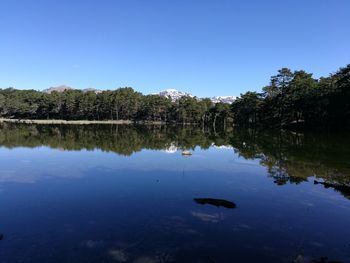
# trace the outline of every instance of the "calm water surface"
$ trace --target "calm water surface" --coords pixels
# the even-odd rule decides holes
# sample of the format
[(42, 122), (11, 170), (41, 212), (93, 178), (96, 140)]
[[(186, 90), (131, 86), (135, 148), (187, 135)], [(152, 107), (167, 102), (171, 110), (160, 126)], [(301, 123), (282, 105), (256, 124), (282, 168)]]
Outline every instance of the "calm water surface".
[[(63, 262), (67, 263), (90, 262), (126, 262), (141, 263), (176, 262), (350, 262), (350, 149), (350, 136), (346, 134), (321, 134), (242, 130), (210, 131), (200, 128), (109, 126), (18, 125), (0, 124), (0, 263), (25, 262)], [(190, 150), (193, 154), (189, 158), (181, 154), (183, 150)]]

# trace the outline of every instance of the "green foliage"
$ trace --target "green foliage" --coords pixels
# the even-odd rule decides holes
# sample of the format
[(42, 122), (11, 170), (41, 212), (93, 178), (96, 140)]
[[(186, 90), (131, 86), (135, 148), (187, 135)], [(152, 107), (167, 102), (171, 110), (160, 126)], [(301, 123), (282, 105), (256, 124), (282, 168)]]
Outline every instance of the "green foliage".
[(350, 65), (349, 65), (326, 78), (314, 79), (311, 74), (302, 70), (293, 72), (289, 69), (285, 68), (280, 69), (276, 76), (271, 77), (270, 84), (263, 88), (263, 93), (248, 92), (244, 94), (233, 103), (231, 109), (234, 115), (234, 121), (236, 125), (241, 126), (287, 127), (295, 126), (314, 127), (350, 127)]
[(254, 126), (258, 124), (256, 123), (260, 123), (261, 116), (259, 116), (261, 112), (262, 104), (262, 95), (255, 92), (248, 92), (244, 94), (243, 94), (233, 103), (231, 107), (232, 111), (234, 114), (234, 119), (236, 123), (241, 124), (244, 126)]
[(210, 99), (200, 99), (189, 97), (183, 97), (174, 103), (168, 98), (157, 95), (143, 95), (128, 87), (112, 91), (108, 90), (97, 93), (90, 91), (85, 92), (78, 90), (68, 90), (61, 92), (53, 92), (49, 94), (32, 90), (16, 90), (11, 88), (0, 90), (0, 117), (5, 118), (34, 119), (52, 119), (75, 120), (120, 120), (149, 121), (175, 123), (190, 124), (207, 124), (214, 121), (218, 125), (225, 124), (230, 115), (229, 104), (221, 104), (213, 105)]
[(261, 93), (255, 92), (247, 92), (239, 97), (232, 105), (221, 103), (213, 104), (210, 99), (199, 99), (191, 97), (182, 97), (174, 102), (167, 98), (157, 95), (143, 95), (129, 87), (116, 89), (112, 91), (108, 90), (97, 93), (91, 91), (83, 92), (79, 90), (67, 90), (63, 92), (53, 92), (48, 94), (33, 90), (0, 89), (0, 117), (5, 118), (84, 120), (120, 120), (149, 121), (188, 124), (198, 124), (214, 126), (224, 126), (231, 125), (249, 127), (289, 127), (293, 126), (320, 127), (350, 127), (350, 64), (328, 77), (318, 79), (314, 79), (311, 74), (301, 70), (294, 72), (287, 68), (282, 68), (276, 75), (271, 77), (269, 85), (263, 88)]

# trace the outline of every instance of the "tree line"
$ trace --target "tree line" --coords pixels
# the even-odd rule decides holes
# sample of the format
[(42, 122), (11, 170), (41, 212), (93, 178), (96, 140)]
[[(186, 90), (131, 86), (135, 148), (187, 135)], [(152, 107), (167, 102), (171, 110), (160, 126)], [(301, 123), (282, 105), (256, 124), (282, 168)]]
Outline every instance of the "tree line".
[(298, 125), (309, 126), (327, 126), (331, 127), (342, 126), (350, 126), (350, 64), (327, 77), (322, 77), (318, 79), (313, 78), (312, 74), (302, 70), (294, 71), (283, 67), (276, 75), (271, 77), (269, 85), (263, 88), (261, 92), (247, 92), (241, 95), (231, 105), (222, 103), (214, 103), (209, 99), (199, 99), (191, 97), (182, 97), (174, 102), (168, 98), (157, 95), (144, 95), (128, 87), (115, 90), (107, 90), (97, 93), (93, 91), (69, 90), (58, 92), (46, 93), (34, 90), (0, 89), (0, 117), (4, 118), (35, 119), (93, 120), (114, 120), (157, 121), (171, 123), (189, 123), (217, 125), (230, 125), (254, 127), (260, 126), (265, 127), (285, 127)]
[(345, 67), (340, 69), (335, 73), (327, 77), (322, 77), (318, 79), (313, 78), (312, 74), (308, 73), (303, 70), (293, 71), (287, 68), (283, 68), (278, 71), (277, 75), (271, 77), (269, 85), (264, 87), (261, 92), (249, 92), (242, 94), (233, 104), (231, 108), (235, 124), (242, 126), (254, 127), (258, 126), (267, 127), (287, 127), (291, 126), (324, 127), (350, 127), (350, 64)]
[(90, 91), (84, 92), (80, 90), (68, 90), (61, 92), (51, 92), (50, 94), (34, 90), (20, 90), (9, 88), (0, 90), (0, 117), (4, 118), (27, 119), (53, 119), (76, 120), (116, 120), (153, 121), (179, 123), (203, 123), (223, 122), (225, 117), (225, 112), (229, 112), (229, 105), (221, 103), (213, 104), (210, 99), (204, 99), (200, 100), (192, 97), (182, 97), (174, 103), (168, 98), (158, 95), (143, 95), (129, 87), (112, 90), (108, 90), (97, 93)]

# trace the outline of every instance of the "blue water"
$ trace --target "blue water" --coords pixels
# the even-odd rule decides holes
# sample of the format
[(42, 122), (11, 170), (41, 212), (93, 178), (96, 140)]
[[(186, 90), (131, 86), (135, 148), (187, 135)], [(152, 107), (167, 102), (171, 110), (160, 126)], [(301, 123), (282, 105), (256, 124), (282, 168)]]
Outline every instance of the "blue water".
[[(246, 160), (233, 146), (218, 147), (214, 144), (205, 149), (198, 145), (191, 149), (193, 155), (189, 157), (182, 156), (180, 148), (142, 149), (128, 156), (97, 148), (93, 149), (65, 150), (58, 146), (50, 147), (44, 142), (35, 146), (1, 146), (0, 151), (0, 233), (4, 236), (0, 242), (0, 263), (23, 262), (64, 262), (68, 263), (87, 262), (130, 262), (139, 263), (174, 262), (350, 262), (350, 200), (338, 191), (313, 182), (316, 177), (312, 174), (304, 181), (298, 184), (289, 183), (282, 185), (276, 183), (259, 157)], [(236, 208), (195, 203), (194, 198), (209, 198), (226, 200), (234, 203)]]

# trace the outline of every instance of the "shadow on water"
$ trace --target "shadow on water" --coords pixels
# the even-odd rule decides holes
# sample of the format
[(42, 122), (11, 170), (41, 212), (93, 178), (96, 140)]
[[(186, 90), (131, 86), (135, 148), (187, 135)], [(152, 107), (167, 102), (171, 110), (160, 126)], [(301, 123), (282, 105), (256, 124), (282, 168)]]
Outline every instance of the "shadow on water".
[(230, 201), (229, 201), (222, 199), (204, 198), (194, 198), (193, 200), (197, 203), (203, 205), (207, 204), (212, 205), (218, 207), (223, 207), (231, 209), (236, 208), (236, 204)]

